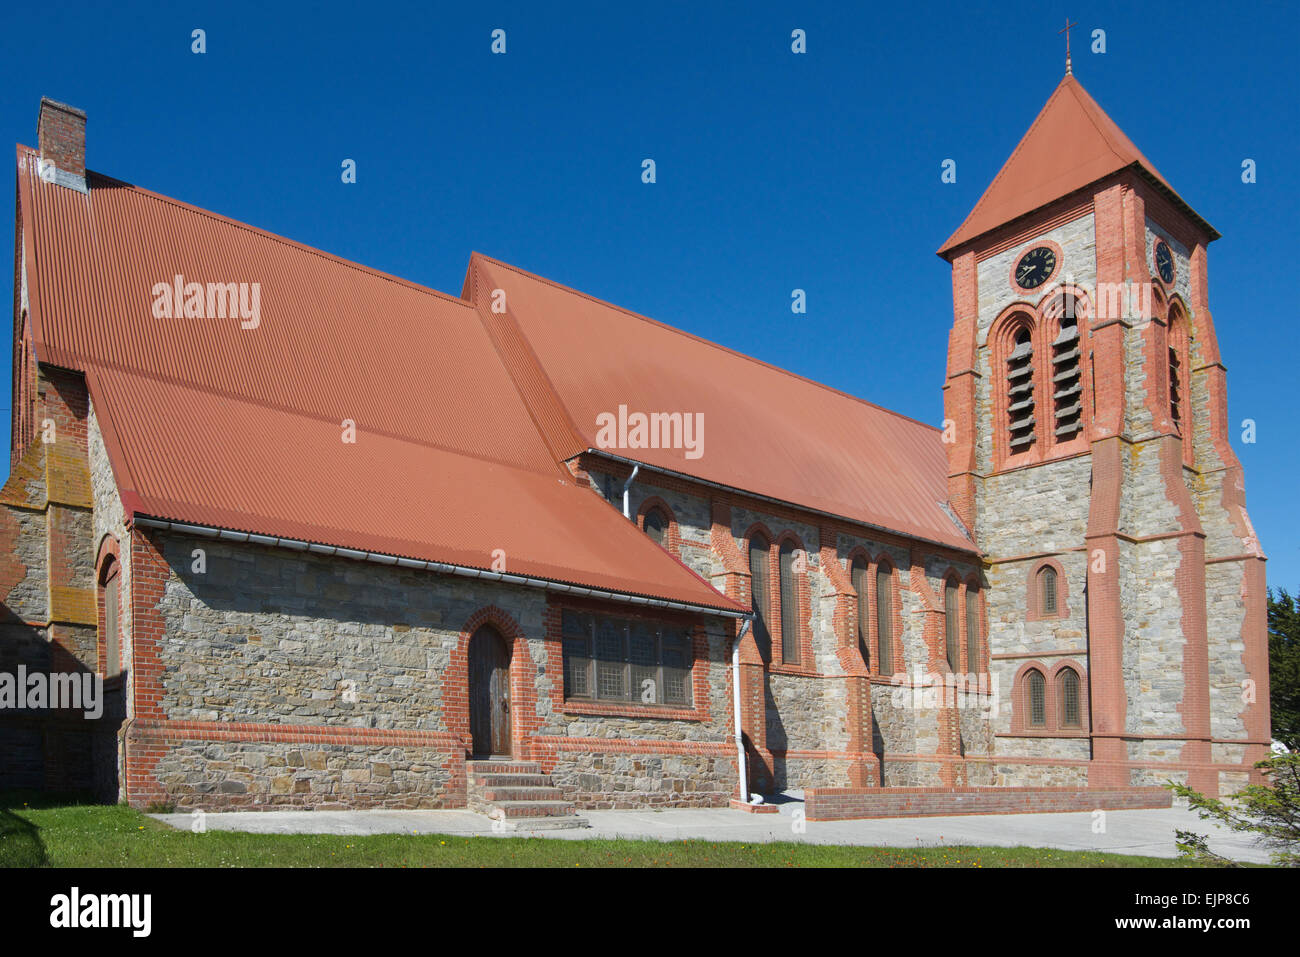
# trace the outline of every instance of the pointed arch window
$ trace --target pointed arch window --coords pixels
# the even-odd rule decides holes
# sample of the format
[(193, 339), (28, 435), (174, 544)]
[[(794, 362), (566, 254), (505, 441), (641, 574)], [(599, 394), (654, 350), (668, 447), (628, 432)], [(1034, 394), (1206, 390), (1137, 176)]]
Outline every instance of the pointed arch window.
[(100, 595), (103, 617), (103, 633), (102, 638), (105, 654), (104, 678), (113, 678), (121, 673), (120, 653), (120, 564), (110, 555), (105, 561), (100, 571)]
[(969, 672), (977, 672), (979, 668), (979, 644), (981, 629), (981, 619), (979, 603), (979, 590), (977, 585), (968, 583), (965, 598), (966, 635), (967, 651), (967, 668)]
[(870, 615), (867, 586), (868, 578), (868, 563), (862, 556), (854, 557), (851, 568), (851, 584), (857, 596), (857, 625), (858, 645), (865, 666), (870, 667), (869, 630)]
[(1043, 616), (1054, 616), (1058, 614), (1058, 576), (1055, 568), (1049, 565), (1043, 567), (1039, 574), (1040, 598)]
[(1061, 669), (1057, 677), (1059, 709), (1059, 727), (1067, 729), (1077, 729), (1081, 727), (1080, 680), (1078, 672), (1068, 666)]
[(769, 563), (770, 544), (767, 538), (760, 532), (755, 532), (751, 537), (749, 543), (749, 562), (751, 577), (752, 606), (754, 614), (753, 632), (758, 649), (764, 662), (771, 662), (771, 640), (768, 624), (770, 617), (770, 590)]
[(876, 577), (878, 650), (878, 670), (881, 675), (892, 674), (895, 667), (893, 652), (893, 588), (891, 568), (882, 561), (877, 567)]
[(794, 542), (787, 540), (782, 543), (779, 552), (779, 583), (781, 610), (782, 663), (796, 665), (800, 663), (799, 633), (798, 625), (799, 613), (796, 577), (796, 570), (798, 549)]
[(663, 547), (667, 547), (668, 541), (668, 518), (660, 508), (653, 507), (646, 512), (644, 519), (644, 531), (651, 540)]
[(1026, 673), (1025, 678), (1026, 711), (1027, 725), (1032, 728), (1044, 728), (1046, 724), (1046, 679), (1041, 671), (1033, 669)]
[(945, 587), (945, 647), (946, 659), (951, 671), (956, 672), (960, 671), (960, 655), (959, 632), (960, 624), (958, 604), (958, 585), (953, 580), (947, 580)]
[(1014, 334), (1012, 350), (1006, 361), (1007, 421), (1010, 454), (1014, 455), (1029, 450), (1035, 442), (1035, 411), (1032, 331), (1027, 327), (1022, 327)]

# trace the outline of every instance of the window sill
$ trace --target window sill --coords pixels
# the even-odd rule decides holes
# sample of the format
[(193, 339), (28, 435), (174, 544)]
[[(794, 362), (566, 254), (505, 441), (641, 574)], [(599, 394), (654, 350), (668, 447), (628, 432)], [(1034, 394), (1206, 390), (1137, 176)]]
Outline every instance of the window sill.
[(706, 721), (708, 716), (696, 708), (652, 705), (637, 705), (628, 703), (600, 702), (571, 699), (566, 699), (561, 706), (561, 712), (567, 714), (645, 718), (684, 721)]
[(1032, 730), (1024, 729), (1001, 733), (995, 733), (995, 737), (1012, 738), (1087, 738), (1091, 736), (1089, 730), (1075, 729), (1042, 729)]

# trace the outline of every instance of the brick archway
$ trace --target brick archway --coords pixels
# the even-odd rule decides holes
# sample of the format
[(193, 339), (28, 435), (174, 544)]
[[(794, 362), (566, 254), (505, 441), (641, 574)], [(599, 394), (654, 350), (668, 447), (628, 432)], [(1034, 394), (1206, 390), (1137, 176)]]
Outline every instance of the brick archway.
[(470, 640), (479, 629), (486, 625), (495, 629), (505, 641), (510, 658), (509, 675), (511, 710), (511, 753), (515, 760), (529, 759), (528, 740), (538, 724), (535, 705), (536, 693), (532, 681), (531, 657), (526, 635), (512, 616), (496, 606), (486, 606), (474, 612), (461, 627), (456, 646), (452, 654), (443, 689), (443, 718), (447, 730), (460, 738), (467, 755), (474, 753), (470, 722), (469, 654)]

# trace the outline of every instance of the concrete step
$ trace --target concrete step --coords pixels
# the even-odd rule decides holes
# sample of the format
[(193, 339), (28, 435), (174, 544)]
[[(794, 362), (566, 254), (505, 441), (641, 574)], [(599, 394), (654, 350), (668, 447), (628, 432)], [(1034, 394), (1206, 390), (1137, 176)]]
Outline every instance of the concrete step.
[(526, 834), (531, 832), (568, 829), (587, 828), (591, 826), (588, 820), (575, 814), (566, 816), (537, 818), (518, 818), (500, 821), (497, 826), (504, 831)]
[(542, 768), (540, 764), (533, 762), (517, 762), (506, 759), (499, 760), (470, 760), (466, 762), (466, 770), (468, 775), (497, 773), (506, 774), (542, 774)]
[(490, 786), (483, 789), (480, 795), (480, 800), (487, 803), (516, 802), (552, 802), (565, 800), (563, 792), (557, 787), (548, 785), (532, 787), (502, 787)]
[(544, 787), (549, 786), (549, 776), (542, 774), (500, 774), (496, 773), (488, 774), (476, 773), (469, 775), (469, 784), (484, 789), (502, 787)]
[(499, 811), (505, 820), (524, 818), (547, 818), (574, 815), (574, 806), (570, 802), (555, 800), (553, 801), (498, 801), (492, 803), (488, 816), (494, 816), (492, 812)]

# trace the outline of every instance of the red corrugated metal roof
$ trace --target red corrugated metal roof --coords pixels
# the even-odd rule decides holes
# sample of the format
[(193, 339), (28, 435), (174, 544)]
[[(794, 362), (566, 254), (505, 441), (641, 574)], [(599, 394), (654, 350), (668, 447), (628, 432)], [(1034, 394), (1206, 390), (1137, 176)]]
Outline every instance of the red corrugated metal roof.
[[(552, 447), (569, 456), (600, 446), (597, 416), (625, 407), (631, 412), (703, 413), (704, 431), (700, 457), (689, 457), (683, 448), (605, 450), (652, 466), (969, 551), (975, 548), (946, 510), (948, 465), (939, 430), (484, 256), (473, 255), (466, 284), (485, 322), (503, 343), (501, 350), (517, 381), (527, 382), (531, 406), (544, 410), (539, 421)], [(504, 289), (507, 315), (491, 313), (491, 290)]]
[[(41, 360), (85, 372), (124, 504), (142, 515), (490, 570), (495, 549), (503, 550), (508, 573), (729, 610), (739, 608), (588, 490), (578, 488), (547, 447), (473, 308), (466, 303), (135, 187), (89, 173), (88, 195), (35, 177), (35, 151), (19, 146), (18, 163), (35, 350)], [(181, 274), (187, 281), (260, 283), (260, 325), (243, 329), (239, 319), (155, 319), (153, 286)], [(356, 423), (357, 443), (342, 442), (344, 418)]]
[(1072, 76), (1066, 75), (965, 221), (938, 251), (941, 257), (970, 240), (1129, 166), (1138, 165), (1215, 238), (1219, 235), (1178, 196), (1152, 164)]

